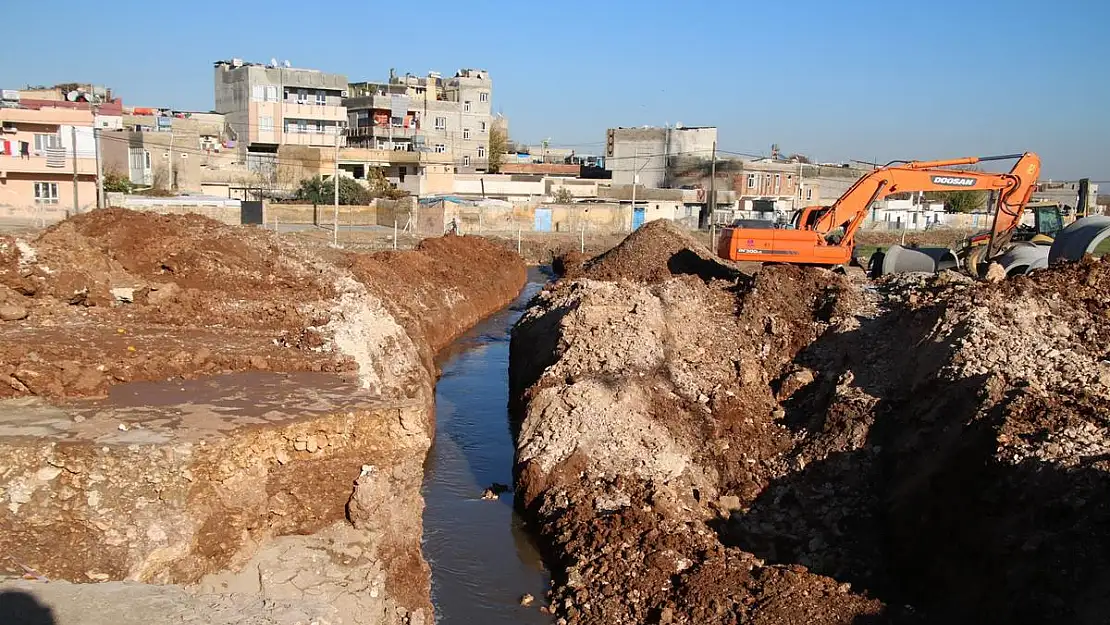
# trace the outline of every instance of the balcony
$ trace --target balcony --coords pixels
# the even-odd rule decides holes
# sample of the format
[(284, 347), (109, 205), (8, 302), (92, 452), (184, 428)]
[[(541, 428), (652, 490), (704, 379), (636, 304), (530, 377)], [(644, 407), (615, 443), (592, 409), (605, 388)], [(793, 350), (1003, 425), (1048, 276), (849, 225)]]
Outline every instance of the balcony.
[(282, 102), (281, 113), (284, 118), (324, 120), (329, 121), (346, 121), (347, 117), (346, 107), (334, 106), (316, 105), (313, 100), (303, 104), (288, 100)]
[[(17, 156), (0, 155), (0, 174), (14, 173), (19, 174), (30, 174), (73, 175), (73, 158), (66, 158), (62, 167), (48, 167), (46, 156), (32, 156), (28, 158), (21, 158)], [(77, 171), (79, 175), (96, 175), (96, 163), (95, 158), (77, 158)]]
[(348, 131), (349, 135), (355, 137), (371, 137), (385, 139), (392, 138), (397, 140), (404, 139), (411, 139), (417, 134), (418, 129), (413, 126), (407, 128), (403, 127), (376, 126), (373, 125), (369, 126), (361, 126), (351, 127)]
[[(309, 131), (311, 130), (299, 131), (294, 128), (290, 128), (281, 134), (280, 143), (286, 145), (319, 146), (334, 146), (336, 141), (336, 136), (334, 131), (329, 132)], [(345, 140), (341, 135), (340, 140), (340, 145), (345, 145)]]

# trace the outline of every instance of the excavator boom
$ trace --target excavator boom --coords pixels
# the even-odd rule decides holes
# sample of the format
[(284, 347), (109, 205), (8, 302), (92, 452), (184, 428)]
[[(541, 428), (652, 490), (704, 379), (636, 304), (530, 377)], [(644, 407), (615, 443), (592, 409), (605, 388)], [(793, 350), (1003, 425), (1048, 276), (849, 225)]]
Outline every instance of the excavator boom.
[[(805, 209), (796, 229), (761, 229), (729, 228), (723, 229), (717, 254), (730, 260), (825, 265), (841, 264), (850, 261), (856, 233), (874, 202), (898, 193), (925, 191), (994, 191), (999, 199), (991, 235), (990, 252), (996, 253), (1020, 223), (1023, 209), (1035, 188), (1041, 161), (1034, 153), (998, 156), (974, 157), (934, 161), (894, 162), (864, 175), (828, 209)], [(1018, 159), (1009, 173), (991, 173), (950, 168), (1003, 159)]]

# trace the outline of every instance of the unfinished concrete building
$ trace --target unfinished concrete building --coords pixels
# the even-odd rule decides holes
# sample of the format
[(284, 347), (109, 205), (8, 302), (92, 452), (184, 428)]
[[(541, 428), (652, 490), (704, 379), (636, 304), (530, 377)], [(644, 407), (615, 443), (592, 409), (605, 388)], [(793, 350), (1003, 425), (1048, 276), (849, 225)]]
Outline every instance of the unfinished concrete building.
[(663, 188), (674, 186), (674, 177), (677, 172), (690, 164), (711, 159), (717, 138), (717, 127), (684, 127), (680, 125), (673, 127), (612, 128), (607, 130), (606, 140), (605, 167), (612, 172), (613, 185), (630, 185), (638, 175), (638, 183), (646, 187)]

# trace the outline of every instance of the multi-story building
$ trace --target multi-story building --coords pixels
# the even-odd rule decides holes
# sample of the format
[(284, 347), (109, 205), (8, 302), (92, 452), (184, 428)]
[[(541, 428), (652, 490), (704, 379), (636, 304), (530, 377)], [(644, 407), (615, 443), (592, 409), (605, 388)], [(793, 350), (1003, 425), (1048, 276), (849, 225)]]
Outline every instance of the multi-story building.
[(216, 154), (220, 152), (226, 139), (223, 115), (210, 113), (175, 112), (166, 110), (136, 108), (123, 116), (122, 127), (119, 131), (102, 130), (100, 135), (104, 172), (126, 176), (134, 185), (149, 186), (169, 191), (199, 192), (202, 188), (202, 167)]
[(488, 167), (489, 133), (493, 126), (492, 106), (492, 83), (488, 71), (477, 69), (461, 69), (450, 79), (433, 72), (425, 76), (398, 76), (392, 73), (387, 83), (365, 82), (349, 85), (349, 97), (344, 101), (349, 121), (348, 143), (368, 148), (392, 150), (427, 150), (437, 153), (449, 153), (459, 172), (485, 171)]
[(341, 74), (326, 73), (313, 69), (291, 68), (286, 61), (283, 66), (247, 63), (239, 59), (215, 62), (215, 112), (223, 114), (236, 137), (237, 146), (249, 167), (257, 169), (274, 160), (280, 145), (331, 146), (344, 143), (342, 128), (348, 118), (342, 100), (347, 94), (347, 77)]
[(616, 128), (607, 130), (606, 140), (605, 167), (611, 171), (614, 185), (631, 185), (635, 179), (641, 185), (651, 188), (666, 188), (675, 186), (674, 179), (676, 172), (691, 162), (710, 161), (717, 138), (717, 127), (679, 127), (664, 127)]
[(7, 212), (26, 215), (39, 211), (57, 214), (63, 211), (80, 212), (97, 205), (96, 178), (96, 149), (93, 130), (94, 113), (86, 109), (12, 105), (0, 108), (0, 207), (8, 208)]

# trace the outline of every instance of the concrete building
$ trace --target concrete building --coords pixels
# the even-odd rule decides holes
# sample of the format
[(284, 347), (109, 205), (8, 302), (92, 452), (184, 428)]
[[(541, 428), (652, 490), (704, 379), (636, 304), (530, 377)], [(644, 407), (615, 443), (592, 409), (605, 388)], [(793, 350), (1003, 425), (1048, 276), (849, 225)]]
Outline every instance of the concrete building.
[(224, 115), (235, 137), (237, 147), (252, 171), (272, 167), (278, 147), (283, 145), (332, 146), (344, 143), (342, 128), (348, 117), (342, 101), (347, 94), (347, 78), (343, 75), (286, 66), (247, 63), (239, 59), (215, 62), (215, 112)]
[[(224, 116), (219, 114), (163, 111), (135, 108), (132, 113), (123, 115), (122, 127), (115, 131), (102, 129), (100, 136), (104, 171), (125, 176), (136, 186), (149, 186), (168, 191), (198, 193), (203, 190), (204, 169), (214, 157), (220, 153), (226, 140)], [(163, 114), (138, 114), (134, 113), (167, 113)]]
[[(96, 206), (96, 150), (93, 130), (94, 116), (92, 111), (72, 108), (7, 106), (0, 108), (0, 208), (0, 215), (29, 216), (40, 213), (80, 212)], [(77, 175), (75, 184), (74, 170), (75, 164)], [(76, 185), (77, 197), (73, 194)]]
[(656, 127), (622, 128), (609, 129), (606, 136), (605, 167), (612, 172), (613, 185), (630, 185), (638, 175), (638, 184), (653, 188), (665, 188), (673, 186), (675, 173), (693, 163), (710, 160), (717, 137), (717, 127), (689, 127), (678, 126), (662, 128)]
[(421, 76), (391, 74), (387, 83), (368, 82), (352, 83), (349, 87), (349, 96), (345, 101), (349, 124), (348, 141), (351, 145), (382, 150), (418, 151), (423, 150), (450, 155), (458, 172), (482, 172), (488, 169), (489, 134), (495, 120), (492, 114), (492, 81), (487, 71), (479, 69), (460, 69), (452, 78), (444, 78), (436, 72)]
[(1087, 200), (1086, 205), (1090, 213), (1098, 213), (1098, 184), (1087, 181), (1086, 185), (1081, 181), (1056, 181), (1048, 180), (1039, 182), (1031, 199), (1058, 203), (1062, 206), (1072, 209), (1078, 209), (1080, 204), (1080, 196), (1083, 185), (1087, 194)]

